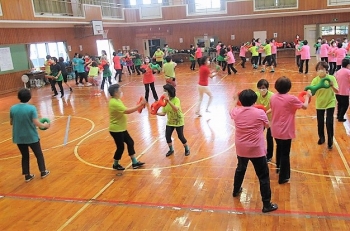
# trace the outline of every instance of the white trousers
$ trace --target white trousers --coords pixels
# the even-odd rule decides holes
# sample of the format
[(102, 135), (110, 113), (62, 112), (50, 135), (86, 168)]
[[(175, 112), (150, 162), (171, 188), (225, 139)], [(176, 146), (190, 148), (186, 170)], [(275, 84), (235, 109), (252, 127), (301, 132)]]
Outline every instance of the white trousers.
[(201, 104), (203, 99), (203, 94), (207, 94), (209, 97), (209, 98), (206, 109), (208, 110), (209, 107), (212, 101), (212, 94), (208, 86), (204, 86), (198, 85), (198, 89), (199, 97), (197, 105), (196, 113), (199, 113), (200, 111)]

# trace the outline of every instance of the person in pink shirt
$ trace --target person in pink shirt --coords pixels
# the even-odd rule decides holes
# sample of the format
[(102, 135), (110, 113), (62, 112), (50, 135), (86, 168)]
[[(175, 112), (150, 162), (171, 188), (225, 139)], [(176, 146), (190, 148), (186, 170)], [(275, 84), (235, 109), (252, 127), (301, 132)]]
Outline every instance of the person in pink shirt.
[(336, 41), (332, 41), (331, 44), (331, 45), (328, 51), (328, 57), (329, 69), (329, 73), (330, 75), (334, 75), (336, 68), (336, 62), (337, 60), (336, 55), (337, 45)]
[(256, 46), (259, 47), (258, 53), (259, 51), (258, 65), (260, 66), (262, 62), (262, 54), (264, 50), (261, 48), (261, 39), (259, 38), (257, 38), (255, 44), (256, 42)]
[(308, 74), (309, 63), (310, 57), (310, 48), (307, 40), (304, 40), (303, 42), (303, 46), (299, 49), (301, 57), (300, 60), (299, 73), (303, 74), (303, 69), (304, 63), (305, 61), (305, 74)]
[(221, 43), (222, 45), (221, 41), (218, 41), (218, 43), (216, 47), (216, 59), (217, 57), (218, 55), (219, 57), (221, 47)]
[(339, 122), (345, 122), (346, 120), (344, 117), (348, 109), (349, 105), (349, 99), (350, 79), (350, 60), (348, 59), (343, 59), (342, 62), (342, 67), (338, 72), (337, 70), (336, 77), (335, 75), (338, 85), (339, 89), (337, 95), (336, 93), (336, 97), (338, 104), (337, 114), (337, 118)]
[(234, 66), (235, 60), (234, 56), (232, 52), (232, 48), (230, 47), (228, 47), (227, 50), (227, 54), (226, 61), (228, 65), (228, 75), (231, 75), (231, 69), (236, 75), (237, 71)]
[[(263, 205), (262, 213), (270, 212), (278, 209), (277, 204), (271, 203), (271, 194), (269, 170), (266, 158), (266, 152), (263, 132), (264, 128), (269, 128), (269, 122), (266, 114), (264, 111), (253, 106), (257, 100), (257, 96), (254, 91), (250, 89), (247, 89), (240, 92), (238, 97), (235, 93), (234, 96), (234, 108), (231, 110), (230, 115), (235, 124), (235, 137), (236, 151), (238, 162), (235, 172), (233, 188), (233, 197), (239, 196), (242, 191), (242, 185), (249, 160), (253, 165), (260, 184), (260, 189)], [(238, 100), (238, 98), (243, 107), (236, 107)]]
[(326, 39), (322, 39), (320, 50), (320, 53), (321, 61), (324, 61), (328, 63), (328, 54), (329, 46)]
[(199, 67), (200, 65), (200, 60), (202, 57), (203, 56), (201, 48), (200, 49), (199, 44), (197, 44), (196, 47), (195, 57), (196, 57)]
[(241, 64), (242, 68), (245, 68), (246, 57), (246, 53), (248, 50), (247, 45), (244, 43), (243, 42), (240, 48), (240, 52), (239, 55), (242, 61)]
[(290, 79), (284, 76), (277, 79), (275, 83), (275, 88), (278, 92), (271, 97), (270, 102), (271, 109), (272, 113), (271, 120), (271, 127), (272, 137), (274, 137), (277, 145), (276, 152), (276, 165), (277, 167), (276, 172), (279, 173), (279, 178), (278, 183), (281, 184), (287, 183), (290, 179), (290, 156), (291, 142), (294, 137), (295, 139), (295, 118), (296, 110), (301, 108), (305, 110), (308, 106), (309, 97), (311, 97), (310, 90), (305, 97), (305, 103), (302, 102), (295, 96), (288, 94), (290, 90), (292, 85)]
[(338, 48), (335, 53), (336, 59), (336, 71), (339, 71), (341, 69), (342, 65), (342, 60), (346, 57), (347, 53), (347, 51), (344, 47), (343, 49), (343, 45), (340, 41), (337, 45)]
[(277, 61), (276, 63), (277, 55), (277, 43), (275, 39), (273, 39), (275, 38), (271, 39), (271, 49), (272, 57), (271, 55), (272, 61), (272, 65), (275, 67), (277, 67)]

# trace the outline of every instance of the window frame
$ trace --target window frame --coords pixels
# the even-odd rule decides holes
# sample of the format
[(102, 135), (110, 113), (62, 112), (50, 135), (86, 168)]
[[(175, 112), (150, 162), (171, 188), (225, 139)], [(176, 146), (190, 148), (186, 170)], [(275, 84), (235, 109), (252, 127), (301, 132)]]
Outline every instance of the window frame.
[[(276, 6), (273, 8), (272, 8), (256, 9), (256, 1), (259, 1), (257, 0), (253, 0), (253, 10), (254, 12), (265, 11), (283, 10), (286, 9), (298, 9), (299, 7), (299, 0), (295, 0), (296, 2), (296, 6), (286, 7), (280, 7)], [(281, 0), (274, 0), (276, 2)]]
[[(349, 2), (341, 3), (331, 4), (331, 1), (335, 1), (333, 0), (327, 0), (327, 6), (331, 6), (329, 7), (333, 6), (337, 6), (350, 5), (350, 0), (345, 0)], [(334, 0), (336, 1), (338, 0)]]

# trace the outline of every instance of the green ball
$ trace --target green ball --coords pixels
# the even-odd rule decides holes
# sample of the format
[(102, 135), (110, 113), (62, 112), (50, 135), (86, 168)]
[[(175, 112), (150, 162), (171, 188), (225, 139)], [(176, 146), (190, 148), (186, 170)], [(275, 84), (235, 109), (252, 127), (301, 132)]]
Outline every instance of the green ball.
[[(42, 123), (50, 123), (50, 120), (47, 118), (41, 118), (39, 121)], [(47, 128), (43, 128), (39, 127), (40, 130), (47, 130)]]

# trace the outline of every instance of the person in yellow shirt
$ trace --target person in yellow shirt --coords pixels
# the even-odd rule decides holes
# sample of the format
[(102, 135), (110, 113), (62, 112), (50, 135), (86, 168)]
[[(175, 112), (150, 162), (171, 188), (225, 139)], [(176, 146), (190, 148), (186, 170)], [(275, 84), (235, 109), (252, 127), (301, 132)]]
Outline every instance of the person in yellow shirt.
[[(154, 54), (153, 56), (153, 60), (154, 59), (156, 60), (156, 64), (158, 64), (162, 69), (164, 58), (164, 52), (159, 48), (161, 47), (157, 47), (157, 49)], [(158, 71), (158, 75), (160, 73), (159, 69)]]
[(252, 42), (252, 46), (249, 49), (249, 50), (252, 54), (252, 64), (254, 69), (257, 69), (258, 67), (258, 60), (259, 58), (258, 47), (257, 47), (255, 42)]
[(132, 166), (134, 170), (144, 165), (145, 163), (138, 161), (135, 156), (134, 142), (127, 130), (127, 118), (126, 114), (130, 114), (136, 111), (140, 108), (145, 106), (146, 102), (144, 99), (134, 107), (128, 108), (125, 106), (121, 99), (123, 94), (119, 84), (112, 84), (108, 89), (109, 94), (112, 97), (109, 101), (109, 118), (110, 120), (109, 131), (115, 142), (117, 148), (115, 152), (114, 157), (113, 169), (120, 170), (125, 170), (125, 168), (119, 164), (121, 158), (124, 151), (124, 142), (127, 146), (128, 153), (132, 161)]
[[(270, 42), (270, 40), (266, 39), (266, 43), (263, 47), (262, 45), (264, 51), (266, 55), (264, 59), (262, 65), (263, 63), (263, 67), (261, 71), (261, 72), (265, 72), (266, 66), (272, 66), (271, 67), (271, 71), (269, 72), (275, 72), (274, 67), (272, 64), (272, 48)], [(267, 65), (266, 64), (267, 62)]]

